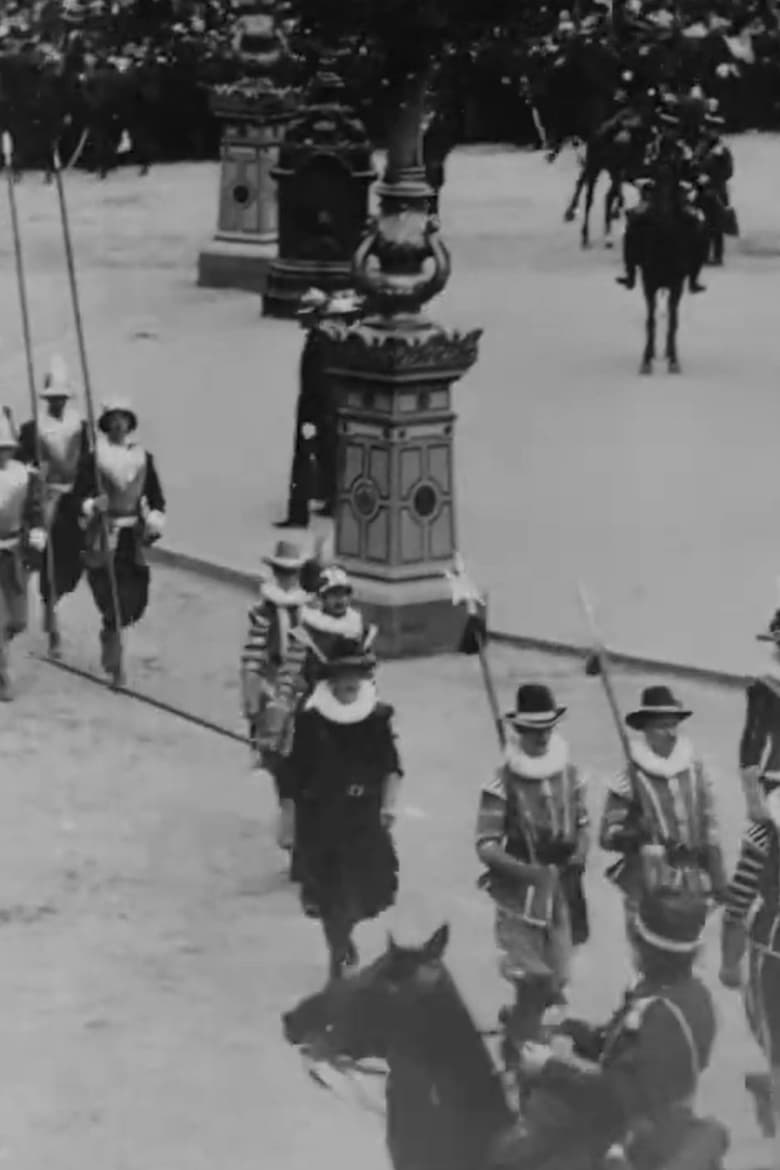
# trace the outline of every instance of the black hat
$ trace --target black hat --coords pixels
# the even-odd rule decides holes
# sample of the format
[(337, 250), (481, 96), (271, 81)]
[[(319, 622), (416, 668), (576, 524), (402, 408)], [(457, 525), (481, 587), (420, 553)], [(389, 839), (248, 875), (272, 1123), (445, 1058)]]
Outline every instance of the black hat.
[(776, 644), (780, 644), (780, 609), (776, 611), (771, 620), (766, 631), (757, 635), (757, 640), (761, 641), (772, 642)]
[(683, 707), (682, 703), (676, 698), (669, 687), (661, 685), (645, 688), (642, 693), (640, 706), (626, 716), (625, 721), (630, 727), (636, 730), (643, 729), (648, 719), (672, 716), (682, 721), (692, 716), (692, 711)]
[(658, 951), (682, 955), (694, 953), (698, 948), (707, 918), (707, 903), (705, 899), (677, 889), (662, 887), (643, 893), (633, 925), (635, 932), (643, 942)]
[(338, 637), (334, 641), (329, 653), (328, 661), (321, 666), (322, 677), (331, 678), (346, 673), (370, 674), (376, 665), (376, 656), (367, 649), (366, 639), (355, 639), (343, 637)]
[(515, 710), (506, 714), (505, 718), (517, 729), (522, 731), (547, 729), (556, 725), (568, 708), (557, 705), (550, 688), (539, 684), (524, 684), (517, 689)]

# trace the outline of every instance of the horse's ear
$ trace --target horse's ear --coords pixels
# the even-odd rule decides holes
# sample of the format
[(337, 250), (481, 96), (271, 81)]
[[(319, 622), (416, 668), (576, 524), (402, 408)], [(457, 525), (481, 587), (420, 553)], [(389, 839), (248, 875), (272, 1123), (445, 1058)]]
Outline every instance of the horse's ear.
[(388, 931), (387, 934), (387, 953), (390, 955), (394, 955), (399, 949), (393, 937), (392, 933)]
[(440, 927), (434, 933), (424, 945), (423, 950), (424, 957), (426, 961), (436, 961), (441, 959), (448, 945), (450, 934), (449, 924), (445, 923)]

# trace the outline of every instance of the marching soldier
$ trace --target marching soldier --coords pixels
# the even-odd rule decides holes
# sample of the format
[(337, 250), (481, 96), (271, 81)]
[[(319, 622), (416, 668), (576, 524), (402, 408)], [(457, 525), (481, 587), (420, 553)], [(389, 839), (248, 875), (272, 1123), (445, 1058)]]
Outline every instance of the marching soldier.
[(624, 894), (629, 923), (644, 888), (655, 883), (678, 885), (698, 895), (722, 897), (727, 886), (712, 785), (701, 760), (696, 757), (691, 741), (678, 735), (680, 726), (693, 712), (685, 709), (667, 686), (654, 686), (644, 689), (640, 706), (626, 717), (626, 724), (639, 735), (630, 740), (631, 763), (610, 787), (601, 821), (600, 842), (603, 849), (623, 855), (607, 874)]
[[(505, 717), (512, 733), (502, 764), (481, 792), (476, 834), (477, 854), (488, 870), (479, 881), (496, 903), (496, 939), (502, 955), (501, 974), (515, 987), (516, 1005), (503, 1014), (510, 1040), (526, 1033), (529, 1026), (526, 1008), (529, 984), (547, 984), (559, 997), (569, 980), (572, 948), (587, 942), (589, 927), (582, 878), (589, 846), (589, 825), (584, 784), (577, 767), (571, 762), (567, 743), (556, 729), (565, 712), (545, 685), (531, 684), (518, 687), (515, 709)], [(548, 1004), (539, 1002), (540, 1014)]]
[(307, 650), (303, 641), (294, 635), (309, 597), (301, 586), (301, 573), (307, 561), (297, 545), (287, 541), (279, 541), (273, 554), (262, 559), (272, 570), (272, 580), (261, 583), (259, 599), (249, 608), (248, 629), (241, 656), (241, 683), (244, 715), (248, 722), (255, 765), (269, 773), (274, 781), (280, 810), (277, 840), (282, 849), (291, 850), (293, 843), (293, 805), (285, 796), (284, 770), (292, 741), (294, 715), (305, 689), (304, 668)]
[[(98, 422), (99, 434), (95, 451), (81, 462), (74, 487), (74, 496), (85, 526), (84, 543), (88, 583), (102, 618), (101, 640), (101, 664), (115, 685), (123, 685), (124, 677), (121, 660), (120, 630), (139, 621), (148, 606), (150, 574), (144, 550), (162, 535), (165, 522), (165, 500), (153, 456), (132, 437), (138, 426), (137, 413), (127, 401), (116, 399), (103, 406)], [(109, 556), (112, 560), (119, 611), (117, 615), (109, 570)], [(109, 549), (104, 548), (102, 517), (106, 522)]]
[[(90, 451), (87, 423), (70, 404), (72, 393), (64, 361), (54, 357), (40, 397), (46, 403), (46, 412), (22, 424), (19, 433), (19, 459), (29, 466), (36, 466), (38, 443), (43, 466), (40, 470), (44, 494), (44, 521), (51, 547), (50, 554), (54, 576), (53, 591), (49, 581), (49, 557), (42, 556), (39, 577), (39, 588), (44, 607), (44, 629), (48, 636), (50, 653), (57, 658), (60, 653), (60, 636), (53, 608), (61, 598), (75, 590), (83, 572), (82, 553), (83, 538), (78, 506), (72, 494), (78, 468)], [(48, 609), (51, 595), (51, 615)]]
[(749, 816), (755, 820), (763, 820), (765, 816), (764, 798), (766, 785), (780, 783), (780, 609), (772, 618), (766, 631), (756, 636), (757, 640), (772, 645), (771, 655), (763, 673), (751, 681), (747, 688), (747, 711), (739, 748), (739, 766)]
[(662, 1166), (675, 1154), (685, 1166), (716, 1167), (727, 1147), (727, 1134), (717, 1123), (697, 1121), (691, 1112), (700, 1077), (710, 1061), (716, 1034), (716, 1019), (711, 994), (693, 971), (706, 918), (706, 902), (685, 892), (658, 888), (643, 895), (633, 927), (633, 957), (639, 980), (606, 1026), (596, 1028), (577, 1020), (565, 1021), (552, 1045), (528, 1044), (522, 1049), (523, 1069), (534, 1085), (520, 1126), (504, 1139), (492, 1165), (497, 1169), (527, 1170), (553, 1164), (561, 1170), (609, 1164), (636, 1167)]
[(776, 1138), (776, 1154), (780, 1155), (780, 985), (780, 803), (780, 780), (761, 779), (766, 809), (761, 820), (753, 820), (743, 837), (739, 860), (727, 895), (722, 927), (720, 979), (724, 986), (737, 989), (743, 985), (742, 962), (747, 950), (748, 960), (744, 997), (748, 1024), (769, 1065), (769, 1074), (748, 1074), (745, 1079), (746, 1088), (753, 1096), (759, 1121), (766, 1134)]
[(36, 472), (15, 458), (18, 442), (11, 425), (8, 411), (0, 415), (0, 701), (10, 701), (14, 696), (9, 672), (8, 647), (13, 639), (28, 627), (28, 589), (29, 571), (45, 548), (46, 537), (38, 476)]

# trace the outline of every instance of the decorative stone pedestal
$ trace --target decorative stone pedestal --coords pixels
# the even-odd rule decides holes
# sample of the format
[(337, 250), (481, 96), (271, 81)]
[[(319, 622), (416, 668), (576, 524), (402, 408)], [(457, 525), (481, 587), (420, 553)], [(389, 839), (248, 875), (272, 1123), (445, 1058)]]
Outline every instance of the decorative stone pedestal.
[(331, 292), (352, 287), (352, 258), (364, 232), (368, 215), (369, 188), (376, 176), (372, 163), (372, 147), (362, 123), (342, 101), (344, 85), (335, 73), (319, 73), (307, 95), (306, 105), (288, 124), (280, 150), (278, 164), (271, 173), (278, 183), (279, 228), (279, 254), (270, 267), (262, 308), (264, 315), (290, 319), (296, 315), (302, 295), (312, 286)]
[(446, 572), (451, 569), (457, 548), (453, 456), (455, 420), (450, 386), (476, 361), (480, 329), (463, 335), (429, 323), (408, 319), (403, 323), (373, 319), (354, 327), (323, 326), (329, 345), (327, 364), (339, 402), (339, 488), (335, 516), (335, 557), (350, 572), (361, 609), (379, 628), (377, 648), (381, 657), (403, 657), (456, 651), (464, 627), (465, 611), (453, 604)]
[(249, 96), (213, 94), (212, 107), (216, 115), (225, 121), (221, 150), (220, 192), (218, 226), (214, 239), (200, 252), (198, 264), (198, 285), (205, 287), (224, 287), (262, 293), (265, 287), (268, 271), (276, 253), (277, 225), (276, 189), (272, 176), (285, 126), (291, 115), (291, 109), (285, 95), (269, 87)]

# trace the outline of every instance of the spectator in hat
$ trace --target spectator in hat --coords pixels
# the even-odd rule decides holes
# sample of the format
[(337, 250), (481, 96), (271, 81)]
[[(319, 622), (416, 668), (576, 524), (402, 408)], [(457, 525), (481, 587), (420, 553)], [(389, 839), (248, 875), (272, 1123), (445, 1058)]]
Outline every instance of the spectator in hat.
[(680, 735), (680, 727), (692, 714), (665, 685), (647, 687), (642, 693), (640, 705), (626, 716), (626, 724), (635, 734), (629, 741), (629, 761), (616, 779), (610, 784), (600, 827), (600, 842), (603, 849), (621, 854), (620, 860), (608, 870), (608, 876), (624, 894), (629, 920), (645, 887), (658, 882), (677, 883), (698, 895), (720, 897), (725, 893), (726, 879), (712, 783), (690, 740)]
[(332, 646), (320, 680), (296, 717), (293, 742), (286, 772), (287, 791), (295, 803), (296, 859), (304, 910), (321, 921), (329, 953), (329, 976), (337, 978), (359, 961), (352, 934), (359, 923), (374, 917), (394, 903), (398, 886), (398, 861), (391, 834), (402, 771), (393, 724), (393, 708), (379, 700), (371, 677), (376, 661), (362, 640), (340, 638)]
[(684, 1165), (718, 1166), (729, 1140), (719, 1124), (694, 1121), (691, 1110), (701, 1074), (710, 1063), (716, 1032), (716, 1019), (711, 994), (693, 972), (706, 919), (706, 902), (680, 890), (658, 888), (643, 894), (632, 929), (632, 954), (638, 979), (608, 1023), (598, 1028), (577, 1019), (563, 1022), (553, 1046), (527, 1043), (522, 1050), (523, 1069), (533, 1086), (522, 1123), (502, 1143), (492, 1164), (496, 1169), (529, 1170), (537, 1166), (572, 1167), (614, 1165), (645, 1167), (664, 1165), (673, 1154), (679, 1157), (689, 1141), (698, 1154)]
[(271, 570), (272, 577), (260, 585), (259, 598), (249, 608), (248, 627), (242, 651), (240, 668), (243, 711), (248, 723), (255, 766), (269, 773), (275, 785), (280, 811), (277, 839), (281, 848), (291, 851), (294, 837), (292, 802), (285, 796), (284, 767), (292, 740), (294, 714), (305, 687), (303, 672), (306, 648), (292, 633), (300, 623), (302, 611), (308, 597), (299, 580), (307, 559), (298, 545), (281, 539), (272, 554), (262, 559)]
[(337, 435), (336, 408), (329, 379), (325, 371), (323, 340), (319, 325), (328, 318), (357, 319), (362, 311), (362, 300), (352, 291), (342, 291), (329, 296), (320, 289), (311, 289), (302, 297), (298, 312), (299, 321), (306, 334), (300, 365), (299, 390), (296, 408), (295, 438), (286, 517), (275, 525), (279, 528), (307, 528), (309, 524), (311, 499), (318, 499), (321, 503), (320, 514), (331, 517), (335, 504), (337, 471), (336, 464)]
[(552, 997), (561, 995), (569, 980), (572, 948), (587, 942), (589, 927), (582, 877), (589, 847), (588, 816), (584, 783), (580, 773), (571, 760), (568, 745), (557, 728), (567, 709), (557, 704), (548, 686), (527, 683), (517, 690), (515, 709), (506, 715), (508, 737), (503, 761), (480, 795), (476, 834), (477, 855), (487, 869), (480, 882), (496, 903), (495, 936), (501, 955), (500, 972), (515, 989), (515, 1006), (504, 1015), (509, 1037), (528, 1028), (525, 1005), (528, 983), (548, 982)]
[(746, 693), (747, 705), (745, 720), (739, 746), (739, 766), (748, 815), (751, 820), (765, 820), (765, 791), (767, 785), (780, 784), (780, 609), (775, 612), (766, 629), (757, 635), (757, 640), (771, 648), (762, 672), (749, 682)]

